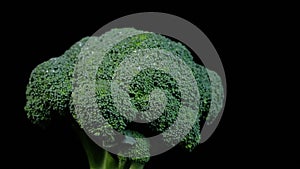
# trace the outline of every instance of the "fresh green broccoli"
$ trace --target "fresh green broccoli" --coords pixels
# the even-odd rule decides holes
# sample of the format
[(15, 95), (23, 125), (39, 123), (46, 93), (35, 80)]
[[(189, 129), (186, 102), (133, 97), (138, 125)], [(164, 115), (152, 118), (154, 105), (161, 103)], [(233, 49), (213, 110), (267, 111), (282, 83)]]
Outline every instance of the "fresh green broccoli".
[[(61, 117), (69, 120), (78, 133), (88, 157), (90, 168), (128, 168), (132, 169), (143, 168), (150, 158), (151, 146), (147, 140), (139, 139), (156, 135), (162, 133), (162, 141), (168, 146), (174, 146), (180, 141), (179, 145), (190, 152), (200, 143), (202, 126), (207, 119), (211, 123), (217, 116), (221, 109), (224, 96), (220, 77), (214, 72), (195, 62), (193, 57), (186, 47), (163, 36), (155, 33), (136, 30), (132, 28), (124, 28), (120, 29), (113, 29), (99, 37), (86, 37), (76, 43), (60, 57), (53, 58), (39, 65), (32, 71), (26, 91), (27, 102), (25, 108), (28, 117), (34, 124), (45, 125), (54, 117)], [(161, 69), (155, 69), (145, 66), (141, 70), (139, 65), (134, 76), (130, 77), (126, 71), (119, 79), (119, 87), (126, 90), (133, 106), (127, 106), (126, 103), (121, 103), (122, 107), (117, 107), (112, 87), (118, 73), (118, 67), (125, 63), (128, 57), (132, 56), (128, 63), (140, 63), (142, 56), (136, 53), (140, 51), (144, 54), (154, 55), (158, 51), (168, 51), (162, 54), (176, 56), (189, 68), (195, 80), (199, 94), (184, 95), (178, 80), (166, 72), (175, 72), (182, 76), (180, 69), (174, 68), (160, 60)], [(196, 98), (199, 105), (187, 105), (198, 111), (192, 127), (183, 138), (181, 133), (186, 122), (191, 120), (191, 116), (187, 110), (186, 119), (179, 121), (180, 125), (170, 132), (163, 132), (169, 129), (178, 117), (184, 100), (187, 104)], [(84, 78), (86, 71), (91, 72), (96, 65), (93, 88), (84, 83), (90, 78)], [(104, 128), (109, 127), (124, 135), (121, 143), (114, 142), (116, 136)], [(98, 146), (95, 142), (102, 142), (104, 147), (111, 147), (119, 151), (116, 155)], [(89, 106), (91, 102), (95, 102), (98, 111), (94, 111), (93, 106), (89, 109), (83, 108)], [(109, 125), (97, 125), (102, 122), (98, 116), (103, 116)], [(91, 91), (91, 97), (77, 97)], [(160, 112), (160, 116), (153, 120), (153, 112)], [(141, 124), (133, 121), (133, 119), (139, 119), (146, 122)], [(155, 109), (159, 104), (165, 105), (164, 109)], [(187, 78), (185, 85), (192, 87)], [(80, 112), (89, 110), (88, 114)], [(120, 111), (127, 112), (126, 116)], [(154, 59), (151, 63), (157, 63)], [(153, 94), (155, 90), (159, 94)], [(164, 96), (160, 96), (162, 90)]]

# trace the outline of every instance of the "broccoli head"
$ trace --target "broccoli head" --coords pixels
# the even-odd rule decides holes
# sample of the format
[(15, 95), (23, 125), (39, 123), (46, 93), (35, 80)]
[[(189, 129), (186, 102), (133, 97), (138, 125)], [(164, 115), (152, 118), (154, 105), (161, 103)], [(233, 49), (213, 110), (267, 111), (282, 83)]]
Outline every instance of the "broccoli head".
[[(53, 117), (72, 118), (72, 124), (79, 134), (88, 157), (91, 168), (142, 168), (148, 162), (151, 155), (151, 143), (144, 138), (161, 134), (161, 141), (167, 146), (174, 146), (178, 143), (184, 149), (191, 151), (200, 143), (201, 130), (206, 120), (209, 125), (216, 118), (221, 109), (224, 96), (221, 79), (216, 73), (195, 62), (193, 56), (185, 46), (159, 34), (137, 30), (132, 28), (113, 29), (98, 37), (86, 37), (76, 43), (60, 57), (53, 58), (39, 65), (32, 71), (26, 91), (27, 102), (25, 108), (28, 117), (33, 123), (42, 125), (48, 123)], [(96, 141), (102, 147), (112, 147), (118, 153), (110, 153), (96, 145)], [(185, 78), (189, 73), (193, 76), (192, 80)], [(185, 125), (191, 122), (191, 127), (185, 130)], [(126, 100), (118, 97), (123, 94)], [(197, 92), (189, 92), (193, 89), (197, 89)], [(116, 132), (121, 133), (121, 137), (115, 134)], [(182, 69), (188, 69), (188, 73)], [(190, 113), (196, 110), (196, 114)], [(179, 124), (174, 127), (174, 123)]]

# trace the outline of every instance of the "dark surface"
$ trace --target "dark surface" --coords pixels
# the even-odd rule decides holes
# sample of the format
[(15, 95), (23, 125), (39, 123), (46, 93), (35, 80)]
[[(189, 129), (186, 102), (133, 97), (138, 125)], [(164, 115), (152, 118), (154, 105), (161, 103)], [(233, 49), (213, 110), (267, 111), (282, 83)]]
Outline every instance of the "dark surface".
[[(209, 38), (218, 52), (223, 63), (227, 79), (227, 89), (228, 95), (224, 113), (219, 125), (212, 137), (191, 153), (175, 148), (163, 154), (151, 158), (150, 162), (146, 165), (145, 169), (178, 168), (183, 165), (187, 168), (194, 168), (222, 166), (221, 168), (251, 166), (264, 161), (264, 155), (270, 148), (266, 141), (260, 141), (260, 145), (266, 147), (262, 149), (256, 147), (259, 135), (255, 130), (255, 126), (250, 120), (255, 112), (255, 108), (246, 106), (252, 91), (245, 86), (255, 77), (244, 68), (252, 62), (251, 49), (257, 48), (256, 44), (251, 43), (255, 38), (251, 31), (257, 29), (256, 18), (258, 17), (249, 14), (252, 10), (248, 9), (224, 8), (220, 9), (210, 6), (205, 6), (194, 9), (192, 4), (183, 11), (182, 8), (150, 8), (135, 10), (111, 10), (106, 12), (88, 7), (86, 11), (76, 10), (65, 11), (66, 7), (60, 10), (51, 8), (47, 10), (43, 8), (32, 9), (31, 14), (25, 9), (21, 10), (16, 16), (6, 20), (10, 23), (6, 25), (12, 33), (7, 34), (10, 40), (5, 42), (10, 47), (9, 60), (1, 64), (9, 67), (4, 69), (12, 74), (3, 74), (3, 83), (5, 87), (1, 90), (6, 94), (3, 102), (7, 108), (0, 112), (8, 116), (1, 119), (3, 127), (1, 129), (3, 133), (1, 138), (3, 149), (4, 165), (10, 165), (10, 168), (30, 168), (34, 169), (47, 168), (89, 168), (85, 153), (75, 135), (63, 122), (53, 124), (47, 129), (43, 130), (31, 124), (27, 119), (23, 108), (25, 104), (25, 89), (31, 72), (36, 65), (53, 57), (59, 56), (73, 44), (85, 36), (89, 36), (106, 23), (124, 15), (144, 11), (160, 11), (170, 13), (185, 18), (199, 27)], [(255, 118), (257, 125), (261, 123), (260, 118)], [(269, 129), (260, 129), (267, 133)], [(252, 157), (250, 153), (258, 154)], [(245, 77), (250, 77), (250, 80)]]

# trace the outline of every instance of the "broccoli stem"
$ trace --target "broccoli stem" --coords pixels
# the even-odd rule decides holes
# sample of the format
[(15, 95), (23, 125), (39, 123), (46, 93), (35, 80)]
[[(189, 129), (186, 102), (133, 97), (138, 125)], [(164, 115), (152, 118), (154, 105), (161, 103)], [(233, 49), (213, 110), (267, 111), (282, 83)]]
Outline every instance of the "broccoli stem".
[(91, 169), (108, 169), (117, 168), (118, 166), (118, 162), (117, 160), (113, 158), (111, 154), (105, 150), (101, 148), (92, 141), (85, 133), (82, 129), (80, 129), (76, 128), (76, 132), (77, 132), (82, 144), (87, 156), (90, 168)]
[(143, 169), (144, 167), (144, 165), (142, 164), (133, 162), (130, 167), (129, 169)]
[(128, 159), (128, 158), (121, 157), (120, 159), (119, 157), (119, 164), (117, 169), (142, 169), (144, 168), (144, 164), (139, 163), (129, 160)]
[(113, 157), (109, 152), (101, 148), (90, 139), (83, 130), (78, 127), (75, 127), (75, 131), (76, 131), (79, 137), (87, 156), (90, 168), (91, 169), (142, 169), (144, 168), (144, 164), (139, 164), (141, 163), (134, 162), (123, 157), (118, 159), (114, 158)]
[(119, 160), (118, 169), (125, 169), (126, 167), (127, 165), (128, 167), (128, 162), (127, 158), (121, 157), (123, 158), (119, 158)]

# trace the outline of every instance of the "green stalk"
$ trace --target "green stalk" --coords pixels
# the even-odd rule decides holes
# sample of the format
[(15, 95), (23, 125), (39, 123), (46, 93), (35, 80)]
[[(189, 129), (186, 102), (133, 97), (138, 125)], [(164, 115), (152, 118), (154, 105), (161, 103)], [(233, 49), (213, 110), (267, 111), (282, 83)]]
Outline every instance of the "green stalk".
[(73, 125), (73, 128), (76, 132), (82, 144), (87, 156), (90, 168), (91, 169), (143, 169), (145, 164), (141, 164), (137, 162), (131, 160), (125, 157), (118, 156), (120, 157), (117, 158), (115, 157), (107, 151), (103, 149), (91, 140), (84, 131), (77, 125)]
[(90, 139), (82, 130), (77, 128), (76, 130), (87, 155), (87, 156), (89, 163), (90, 169), (116, 169), (118, 166), (118, 162), (117, 160), (113, 158), (111, 154), (105, 150), (101, 148)]
[(132, 163), (129, 169), (143, 169), (144, 168), (144, 164), (136, 163), (137, 162), (132, 162)]
[(124, 157), (119, 157), (118, 160), (119, 160), (118, 169), (122, 169), (129, 168), (126, 166), (130, 165), (128, 163), (128, 159)]

